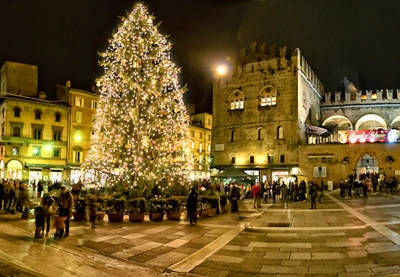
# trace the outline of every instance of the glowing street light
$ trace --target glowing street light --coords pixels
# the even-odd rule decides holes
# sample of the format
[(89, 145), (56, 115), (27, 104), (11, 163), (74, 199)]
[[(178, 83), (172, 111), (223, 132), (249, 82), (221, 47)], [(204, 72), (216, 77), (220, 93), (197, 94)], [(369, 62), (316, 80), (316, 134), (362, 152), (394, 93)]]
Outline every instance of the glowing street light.
[(216, 70), (216, 74), (219, 76), (223, 76), (227, 73), (227, 69), (228, 70), (226, 65), (225, 64), (221, 64), (217, 66), (215, 70)]

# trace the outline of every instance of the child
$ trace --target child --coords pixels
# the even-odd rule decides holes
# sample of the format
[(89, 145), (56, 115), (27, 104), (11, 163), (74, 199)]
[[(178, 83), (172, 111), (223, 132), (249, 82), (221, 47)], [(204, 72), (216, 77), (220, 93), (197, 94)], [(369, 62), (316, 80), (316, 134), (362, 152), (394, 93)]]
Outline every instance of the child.
[(55, 219), (54, 223), (55, 229), (56, 227), (55, 239), (60, 239), (62, 238), (64, 234), (65, 222), (67, 218), (68, 217), (58, 215)]
[(35, 226), (36, 224), (35, 233), (35, 237), (38, 238), (43, 238), (44, 222), (45, 220), (43, 208), (42, 206), (39, 206), (35, 208)]

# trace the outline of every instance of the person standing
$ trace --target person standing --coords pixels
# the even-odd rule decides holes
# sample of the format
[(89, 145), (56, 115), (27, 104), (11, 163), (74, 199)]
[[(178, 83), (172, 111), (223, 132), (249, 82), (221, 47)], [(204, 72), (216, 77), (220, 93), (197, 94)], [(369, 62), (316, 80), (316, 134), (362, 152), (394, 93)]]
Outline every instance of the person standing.
[(316, 200), (318, 192), (318, 188), (316, 184), (317, 183), (311, 182), (310, 181), (309, 193), (311, 200), (311, 209), (316, 209)]
[(235, 181), (232, 185), (231, 183), (231, 190), (230, 188), (229, 198), (231, 205), (231, 212), (239, 212), (239, 204), (240, 194), (241, 196), (240, 190)]
[(42, 182), (39, 180), (37, 186), (37, 198), (40, 199), (42, 195), (43, 189), (44, 189), (43, 186)]
[(187, 197), (186, 206), (187, 211), (189, 216), (190, 224), (192, 225), (197, 223), (197, 210), (198, 194), (195, 189), (195, 187), (192, 187)]
[(55, 201), (51, 195), (44, 195), (43, 199), (42, 197), (41, 205), (43, 209), (44, 218), (43, 227), (43, 231), (45, 231), (45, 235), (47, 238), (50, 230), (51, 217), (53, 214), (53, 208), (52, 206), (54, 201)]
[(289, 194), (288, 196), (289, 191), (287, 186), (283, 181), (281, 187), (280, 185), (280, 190), (282, 198), (281, 201), (282, 201), (281, 204), (282, 208), (284, 208), (286, 203), (286, 208), (288, 208), (288, 200)]
[(65, 186), (62, 186), (60, 195), (58, 199), (59, 216), (62, 217), (66, 217), (65, 224), (65, 228), (64, 237), (68, 237), (69, 236), (70, 218), (72, 214), (74, 207), (74, 202), (72, 194), (67, 190)]
[(260, 208), (260, 202), (261, 192), (261, 188), (258, 182), (257, 182), (253, 185), (252, 189), (253, 201), (253, 207), (256, 208)]

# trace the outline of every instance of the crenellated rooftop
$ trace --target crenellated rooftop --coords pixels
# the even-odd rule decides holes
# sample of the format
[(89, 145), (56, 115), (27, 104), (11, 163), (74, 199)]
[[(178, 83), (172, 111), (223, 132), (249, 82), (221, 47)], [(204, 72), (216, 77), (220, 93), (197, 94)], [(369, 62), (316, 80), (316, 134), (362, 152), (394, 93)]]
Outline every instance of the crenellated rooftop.
[(323, 102), (321, 102), (321, 107), (334, 106), (357, 105), (374, 104), (400, 104), (400, 89), (392, 90), (394, 89), (379, 89), (381, 90), (349, 91), (325, 92), (325, 97)]

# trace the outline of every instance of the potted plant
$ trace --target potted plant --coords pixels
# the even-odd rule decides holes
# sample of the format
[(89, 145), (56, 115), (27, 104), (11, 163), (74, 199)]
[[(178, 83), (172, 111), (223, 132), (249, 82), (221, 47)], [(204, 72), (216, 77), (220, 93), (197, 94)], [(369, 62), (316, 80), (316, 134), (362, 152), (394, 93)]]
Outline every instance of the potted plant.
[(84, 200), (82, 199), (78, 199), (75, 203), (75, 205), (73, 215), (74, 220), (78, 221), (82, 221), (85, 220), (86, 216), (86, 204)]
[(168, 198), (167, 198), (165, 202), (166, 204), (166, 211), (167, 219), (170, 220), (179, 220), (181, 216), (182, 212), (182, 201), (180, 197), (176, 196), (172, 196)]
[(122, 222), (125, 212), (125, 200), (121, 198), (113, 198), (109, 200), (107, 206), (107, 212), (109, 222)]
[(130, 222), (143, 222), (145, 213), (146, 211), (146, 199), (143, 197), (138, 197), (129, 201), (128, 205), (129, 217)]
[(164, 216), (165, 206), (165, 202), (163, 198), (159, 197), (158, 198), (154, 198), (150, 199), (149, 204), (149, 219), (153, 221), (162, 221)]

